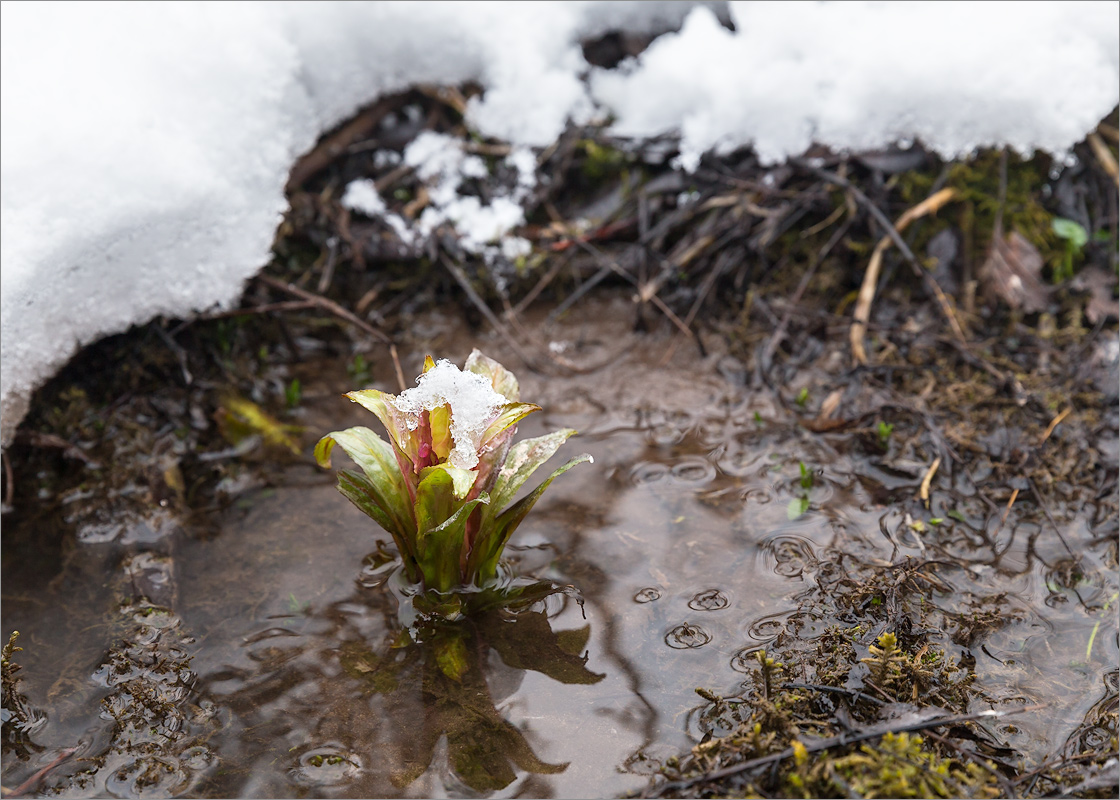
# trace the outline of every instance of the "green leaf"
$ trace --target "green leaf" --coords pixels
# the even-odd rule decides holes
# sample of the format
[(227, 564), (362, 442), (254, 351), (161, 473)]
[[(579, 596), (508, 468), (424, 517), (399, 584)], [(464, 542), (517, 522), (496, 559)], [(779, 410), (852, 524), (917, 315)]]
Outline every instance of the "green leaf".
[(437, 466), (423, 469), (417, 492), (415, 507), (418, 534), (422, 534), (440, 526), (450, 518), (457, 509), (454, 487), (454, 479), (449, 472)]
[(577, 432), (573, 429), (563, 429), (552, 433), (518, 442), (511, 447), (491, 493), (491, 505), (484, 513), (484, 521), (497, 515), (511, 502), (521, 487), (538, 467), (552, 457), (561, 445)]
[(813, 473), (803, 462), (799, 462), (800, 478), (800, 486), (804, 489), (808, 490), (813, 488), (814, 483), (814, 478)]
[[(426, 587), (441, 593), (447, 593), (462, 583), (462, 575), (460, 567), (466, 523), (474, 509), (481, 503), (488, 503), (489, 499), (485, 494), (478, 498), (462, 504), (443, 523), (431, 528), (420, 527), (417, 539), (417, 559), (424, 577)], [(431, 476), (447, 488), (432, 492), (433, 502), (437, 504), (444, 502), (437, 494), (451, 495), (451, 479), (445, 472), (437, 471)], [(418, 493), (417, 517), (421, 518), (429, 512), (419, 509), (420, 497)]]
[(398, 532), (404, 535), (415, 530), (415, 519), (412, 512), (408, 487), (393, 449), (389, 444), (365, 427), (356, 427), (341, 431), (337, 431), (323, 437), (315, 447), (315, 457), (320, 466), (326, 468), (330, 466), (332, 452), (335, 444), (341, 446), (347, 454), (362, 470), (369, 480), (371, 497), (390, 519), (391, 525), (382, 525), (391, 533)]
[(510, 537), (554, 479), (578, 464), (594, 461), (589, 454), (581, 454), (554, 471), (546, 480), (531, 493), (502, 512), (487, 525), (481, 526), (469, 557), (467, 574), (473, 577), (479, 582), (486, 582), (494, 577), (500, 556)]
[(338, 489), (346, 497), (360, 510), (376, 522), (391, 535), (400, 551), (411, 581), (416, 581), (419, 577), (415, 572), (414, 564), (416, 553), (414, 541), (415, 531), (411, 529), (403, 529), (396, 526), (393, 520), (385, 511), (377, 500), (378, 492), (365, 475), (343, 469), (338, 475)]
[(488, 427), (480, 439), (480, 449), (485, 447), (494, 439), (509, 428), (531, 413), (542, 409), (539, 405), (525, 403), (509, 403), (502, 407), (497, 417)]
[(1074, 221), (1069, 219), (1059, 217), (1055, 217), (1052, 222), (1052, 230), (1058, 237), (1067, 240), (1075, 250), (1079, 250), (1087, 243), (1089, 238), (1087, 232), (1081, 225)]
[(500, 363), (482, 354), (479, 350), (474, 349), (464, 364), (464, 370), (482, 375), (490, 380), (494, 390), (512, 402), (517, 402), (519, 398), (519, 385), (515, 376)]
[(947, 516), (955, 520), (963, 523), (967, 523), (967, 519), (961, 512), (956, 509), (952, 509), (947, 512)]
[(416, 458), (416, 450), (406, 420), (406, 415), (399, 411), (393, 402), (393, 395), (374, 389), (351, 391), (344, 395), (353, 402), (357, 403), (377, 416), (398, 449), (414, 462)]
[(451, 479), (452, 493), (455, 499), (461, 500), (467, 496), (474, 484), (477, 477), (477, 471), (459, 468), (446, 461), (423, 469), (420, 474), (421, 484), (435, 471), (445, 472)]
[(787, 507), (787, 518), (790, 520), (795, 520), (807, 512), (811, 501), (806, 497), (796, 497), (791, 499)]

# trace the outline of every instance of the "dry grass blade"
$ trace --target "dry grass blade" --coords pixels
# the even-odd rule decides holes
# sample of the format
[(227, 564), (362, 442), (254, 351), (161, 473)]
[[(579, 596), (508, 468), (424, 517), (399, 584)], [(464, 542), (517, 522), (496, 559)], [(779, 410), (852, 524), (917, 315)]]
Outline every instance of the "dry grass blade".
[(1072, 411), (1072, 407), (1067, 407), (1051, 420), (1042, 437), (1039, 443), (1040, 445), (1046, 442), (1050, 437), (1056, 428)]
[[(864, 275), (854, 312), (854, 321), (850, 329), (850, 341), (854, 358), (860, 365), (867, 365), (868, 359), (863, 343), (885, 250), (893, 243), (898, 243), (897, 235), (915, 220), (934, 213), (958, 195), (954, 188), (945, 188), (932, 195), (921, 203), (905, 212), (893, 226), (893, 235), (884, 236), (876, 246)], [(937, 287), (935, 293), (958, 338), (964, 341), (964, 334), (944, 296)]]
[(1116, 184), (1120, 187), (1120, 168), (1112, 154), (1098, 133), (1094, 132), (1088, 135), (1088, 142), (1094, 154), (1103, 168), (1111, 177)]
[(919, 497), (927, 509), (930, 507), (930, 488), (932, 480), (940, 465), (942, 457), (938, 456), (934, 460), (922, 479), (919, 490)]

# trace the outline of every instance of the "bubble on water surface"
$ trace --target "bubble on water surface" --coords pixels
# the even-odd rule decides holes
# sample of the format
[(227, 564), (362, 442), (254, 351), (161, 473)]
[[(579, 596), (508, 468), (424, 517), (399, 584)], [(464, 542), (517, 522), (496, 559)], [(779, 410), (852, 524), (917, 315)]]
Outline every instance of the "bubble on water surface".
[(657, 600), (663, 595), (660, 589), (653, 587), (647, 587), (638, 591), (633, 597), (634, 601), (638, 603), (649, 603)]
[(730, 600), (727, 595), (717, 589), (710, 589), (698, 593), (691, 598), (688, 603), (689, 608), (694, 610), (711, 611), (721, 610), (727, 608), (730, 604)]
[(776, 574), (789, 578), (801, 578), (806, 570), (813, 571), (817, 563), (817, 559), (811, 543), (806, 539), (791, 535), (782, 535), (774, 538), (766, 542), (765, 547), (775, 563), (773, 570)]
[(362, 767), (361, 759), (338, 744), (328, 744), (308, 751), (299, 757), (299, 766), (292, 770), (291, 775), (296, 782), (304, 785), (333, 786), (348, 782), (360, 774)]
[(670, 471), (674, 481), (681, 484), (698, 486), (707, 484), (716, 478), (716, 468), (708, 460), (701, 457), (690, 457), (680, 461), (672, 467)]
[(108, 793), (116, 797), (127, 798), (168, 798), (178, 796), (187, 790), (190, 780), (190, 775), (175, 758), (148, 756), (133, 761), (112, 771), (106, 781), (105, 787)]
[(666, 478), (670, 474), (670, 469), (667, 465), (657, 462), (640, 462), (630, 469), (630, 479), (634, 484), (639, 486), (658, 482)]
[(668, 646), (675, 649), (693, 649), (701, 647), (709, 643), (713, 636), (699, 626), (686, 622), (670, 630), (665, 637), (665, 641)]

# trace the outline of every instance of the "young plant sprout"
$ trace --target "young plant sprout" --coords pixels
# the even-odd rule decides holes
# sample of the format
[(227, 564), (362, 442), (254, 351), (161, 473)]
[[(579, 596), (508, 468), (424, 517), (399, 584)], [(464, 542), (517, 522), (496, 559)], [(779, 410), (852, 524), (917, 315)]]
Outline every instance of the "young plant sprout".
[(540, 406), (520, 402), (518, 383), (514, 375), (497, 362), (474, 349), (461, 371), (449, 361), (427, 358), (416, 386), (396, 396), (373, 389), (349, 393), (345, 396), (377, 415), (389, 435), (388, 443), (365, 426), (327, 434), (317, 444), (314, 455), (321, 466), (329, 467), (333, 447), (339, 444), (362, 471), (341, 470), (338, 476), (339, 490), (392, 536), (399, 550), (408, 580), (443, 595), (470, 587), (486, 588), (496, 582), (499, 560), (510, 537), (554, 478), (579, 463), (592, 460), (588, 454), (579, 455), (553, 472), (542, 484), (521, 500), (512, 502), (523, 483), (576, 431), (565, 429), (513, 444), (517, 423)]

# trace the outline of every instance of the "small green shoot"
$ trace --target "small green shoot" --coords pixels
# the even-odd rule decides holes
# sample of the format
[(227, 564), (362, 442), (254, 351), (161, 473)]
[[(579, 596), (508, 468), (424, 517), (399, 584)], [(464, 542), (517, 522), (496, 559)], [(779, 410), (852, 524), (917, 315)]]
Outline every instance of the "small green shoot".
[(301, 381), (297, 378), (295, 378), (285, 386), (285, 398), (286, 404), (289, 409), (293, 409), (299, 406), (302, 398)]
[(799, 462), (800, 479), (799, 480), (800, 485), (803, 489), (808, 490), (812, 489), (814, 484), (814, 478), (813, 471), (806, 466), (803, 462)]
[(802, 462), (799, 462), (799, 480), (800, 494), (790, 500), (787, 506), (787, 518), (792, 521), (798, 518), (807, 512), (810, 505), (809, 492), (814, 486), (814, 472)]
[(1059, 217), (1055, 217), (1052, 222), (1052, 229), (1055, 235), (1065, 241), (1065, 248), (1060, 262), (1055, 268), (1052, 276), (1053, 282), (1058, 283), (1072, 278), (1074, 273), (1074, 262), (1081, 257), (1082, 249), (1088, 241), (1089, 237), (1085, 229), (1075, 221)]
[[(1095, 639), (1101, 627), (1101, 620), (1098, 619), (1091, 632), (1088, 642), (1086, 652), (1086, 663), (1090, 660)], [(1120, 599), (1120, 593), (1114, 593), (1105, 603), (1101, 611), (1101, 617), (1108, 613), (1113, 603)]]
[(311, 605), (309, 601), (302, 602), (298, 600), (294, 593), (289, 593), (288, 602), (288, 610), (291, 615), (305, 615), (310, 609)]
[(809, 390), (807, 387), (803, 387), (798, 393), (795, 398), (795, 402), (799, 408), (805, 408), (809, 398)]
[(890, 439), (894, 429), (894, 425), (883, 421), (879, 421), (877, 431), (880, 445), (884, 450), (888, 448)]
[(372, 375), (368, 364), (362, 353), (356, 353), (347, 367), (347, 371), (350, 378), (356, 383), (365, 384), (370, 382)]

